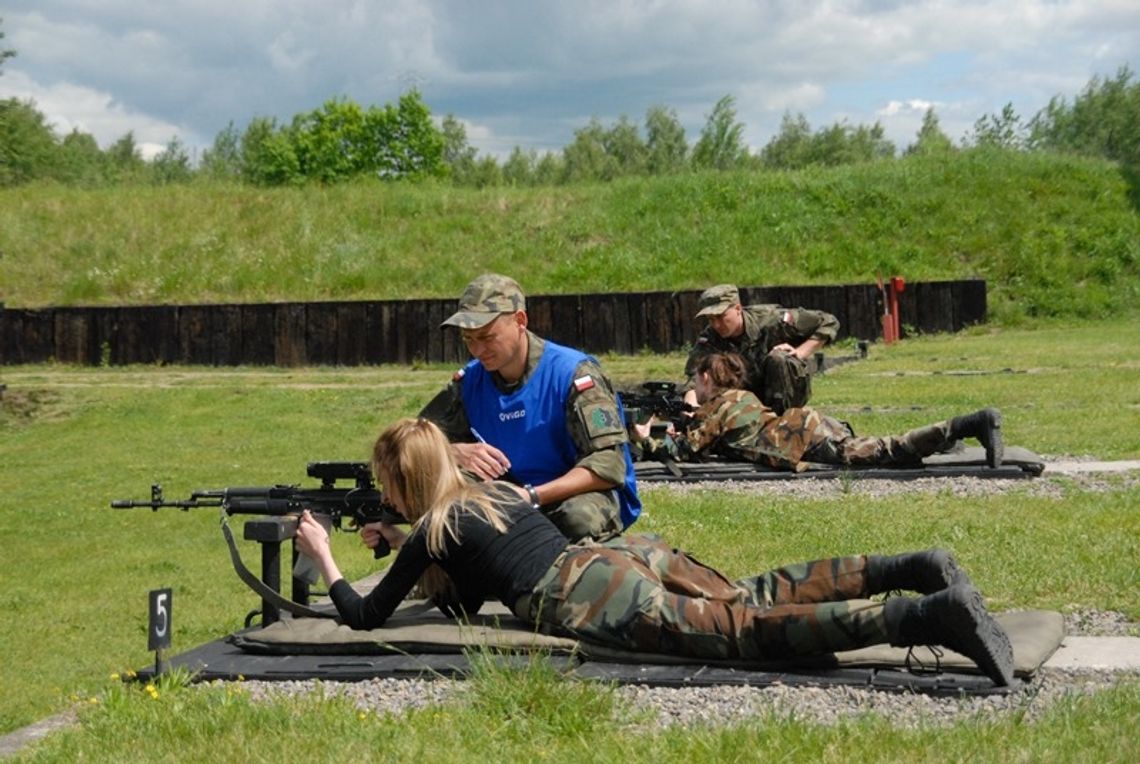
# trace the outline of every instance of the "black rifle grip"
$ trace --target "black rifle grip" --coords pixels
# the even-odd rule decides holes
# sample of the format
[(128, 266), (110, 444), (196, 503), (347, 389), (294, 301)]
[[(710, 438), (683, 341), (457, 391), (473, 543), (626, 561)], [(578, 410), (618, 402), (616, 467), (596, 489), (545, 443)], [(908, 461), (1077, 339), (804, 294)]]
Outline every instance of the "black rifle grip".
[(391, 547), (383, 535), (379, 535), (376, 547), (374, 547), (374, 559), (380, 559), (387, 556), (391, 553)]

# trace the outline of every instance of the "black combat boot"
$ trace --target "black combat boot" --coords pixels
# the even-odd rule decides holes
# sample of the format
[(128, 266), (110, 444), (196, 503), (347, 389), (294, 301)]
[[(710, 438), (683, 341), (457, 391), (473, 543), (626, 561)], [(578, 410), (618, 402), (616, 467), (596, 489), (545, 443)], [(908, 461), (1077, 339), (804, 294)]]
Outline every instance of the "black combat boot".
[(949, 436), (951, 440), (969, 437), (977, 439), (985, 448), (986, 460), (989, 467), (996, 468), (1001, 466), (1004, 452), (1001, 430), (1002, 418), (1001, 412), (994, 408), (986, 408), (967, 415), (956, 417), (949, 421)]
[(980, 593), (973, 586), (955, 585), (936, 593), (917, 599), (896, 597), (886, 600), (884, 614), (890, 644), (903, 647), (923, 645), (942, 645), (970, 659), (998, 686), (1007, 686), (1013, 683), (1014, 669), (1012, 645), (1003, 629), (986, 610)]
[(931, 594), (957, 584), (972, 585), (971, 580), (948, 551), (941, 549), (932, 549), (925, 551), (891, 556), (869, 555), (867, 559), (867, 583), (868, 595), (900, 590), (914, 591), (924, 594)]

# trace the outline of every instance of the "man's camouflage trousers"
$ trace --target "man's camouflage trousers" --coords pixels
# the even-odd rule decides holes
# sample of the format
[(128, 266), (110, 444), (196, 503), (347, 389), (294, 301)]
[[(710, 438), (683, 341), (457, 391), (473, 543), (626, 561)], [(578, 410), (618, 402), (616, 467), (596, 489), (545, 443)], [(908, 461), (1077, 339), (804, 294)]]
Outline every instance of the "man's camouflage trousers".
[(888, 641), (882, 603), (866, 599), (867, 558), (856, 556), (795, 564), (735, 582), (654, 536), (625, 536), (604, 543), (571, 546), (535, 586), (528, 611), (533, 621), (561, 629), (582, 640), (628, 650), (703, 658), (774, 660), (852, 649)]

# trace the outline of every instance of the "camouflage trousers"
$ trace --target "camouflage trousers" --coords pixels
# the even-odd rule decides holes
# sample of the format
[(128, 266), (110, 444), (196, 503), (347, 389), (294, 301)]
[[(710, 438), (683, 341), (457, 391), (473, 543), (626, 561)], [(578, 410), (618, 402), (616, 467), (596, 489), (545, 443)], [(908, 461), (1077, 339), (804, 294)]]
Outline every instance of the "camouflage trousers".
[(812, 436), (815, 442), (803, 456), (804, 461), (853, 466), (906, 466), (920, 463), (923, 457), (945, 450), (952, 442), (949, 436), (949, 422), (942, 422), (911, 430), (900, 436), (878, 437), (863, 437), (853, 436), (847, 426), (837, 420), (825, 416)]
[(621, 520), (620, 505), (616, 490), (590, 492), (573, 496), (555, 505), (543, 506), (541, 510), (572, 543), (585, 540), (604, 541), (618, 536), (623, 528)]
[(582, 640), (627, 650), (712, 659), (776, 660), (846, 650), (888, 641), (882, 603), (867, 600), (867, 561), (862, 555), (792, 565), (735, 582), (656, 537), (633, 535), (603, 543), (572, 546), (559, 557), (533, 590), (527, 615), (536, 624), (552, 626)]

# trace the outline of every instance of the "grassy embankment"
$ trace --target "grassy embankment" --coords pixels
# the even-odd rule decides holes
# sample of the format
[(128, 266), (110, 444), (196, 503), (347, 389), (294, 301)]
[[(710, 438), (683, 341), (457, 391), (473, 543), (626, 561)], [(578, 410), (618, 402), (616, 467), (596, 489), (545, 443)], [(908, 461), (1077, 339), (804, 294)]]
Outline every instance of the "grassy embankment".
[(791, 173), (703, 174), (561, 188), (475, 191), (448, 187), (368, 184), (328, 188), (268, 189), (225, 187), (120, 188), (92, 191), (37, 186), (0, 191), (0, 299), (12, 307), (77, 304), (123, 304), (455, 296), (474, 273), (493, 269), (513, 274), (531, 293), (550, 293), (695, 288), (722, 281), (752, 284), (868, 283), (878, 274), (901, 274), (910, 280), (979, 277), (989, 280), (992, 318), (1008, 324), (1027, 316), (1107, 317), (1140, 303), (1140, 224), (1134, 191), (1114, 164), (1054, 156), (969, 152), (946, 158), (915, 158), (876, 164)]

